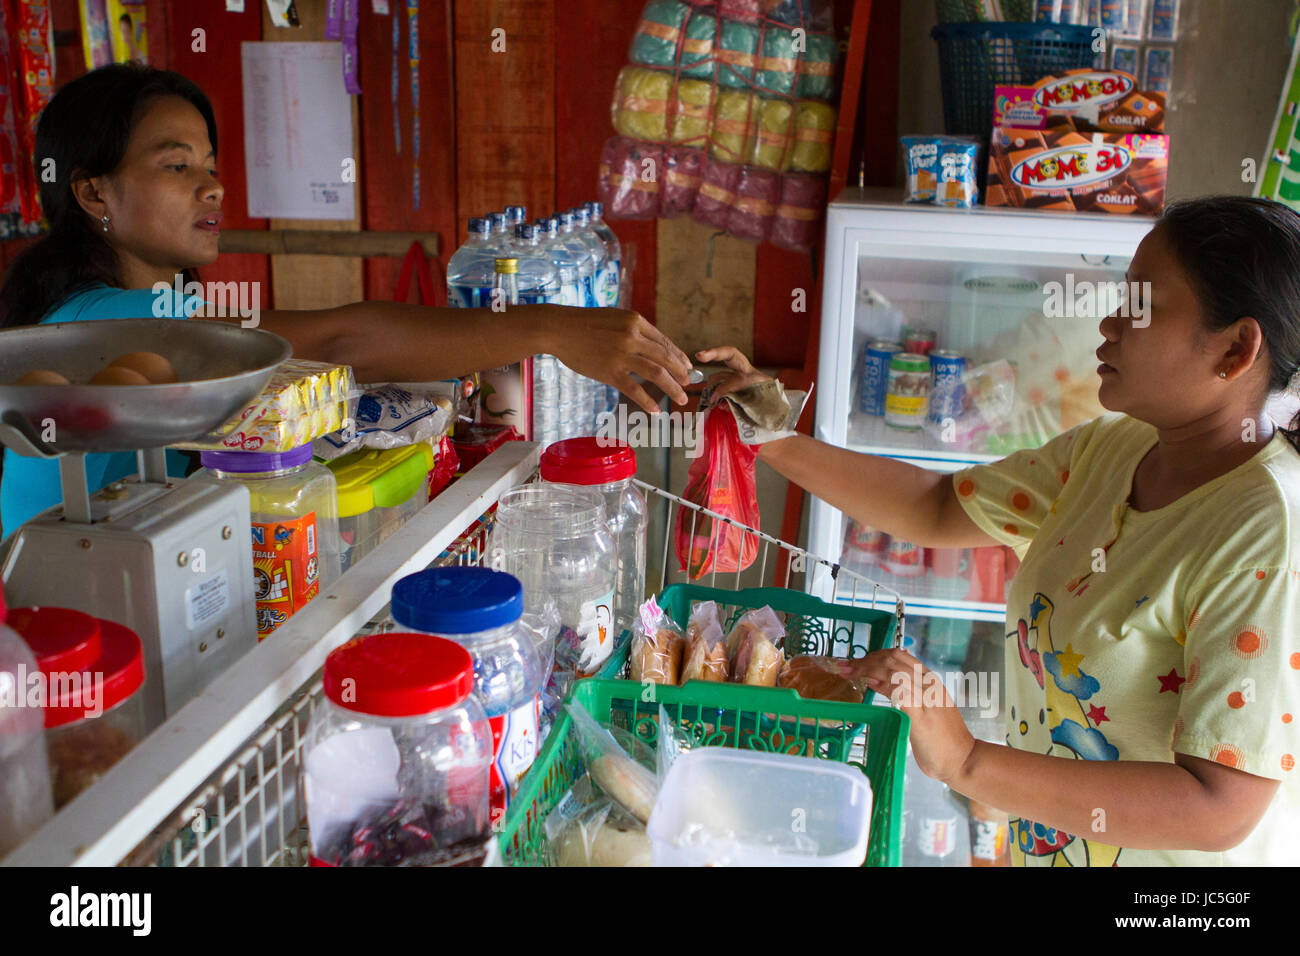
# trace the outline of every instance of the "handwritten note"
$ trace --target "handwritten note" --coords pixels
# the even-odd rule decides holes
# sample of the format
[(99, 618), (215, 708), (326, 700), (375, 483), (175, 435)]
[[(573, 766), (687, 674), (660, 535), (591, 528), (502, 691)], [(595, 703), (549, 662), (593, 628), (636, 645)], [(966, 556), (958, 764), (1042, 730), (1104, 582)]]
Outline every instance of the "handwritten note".
[(300, 219), (352, 220), (355, 215), (356, 158), (353, 154), (352, 109), (342, 78), (342, 49), (340, 43), (243, 42), (242, 46), (244, 118), (249, 216)]

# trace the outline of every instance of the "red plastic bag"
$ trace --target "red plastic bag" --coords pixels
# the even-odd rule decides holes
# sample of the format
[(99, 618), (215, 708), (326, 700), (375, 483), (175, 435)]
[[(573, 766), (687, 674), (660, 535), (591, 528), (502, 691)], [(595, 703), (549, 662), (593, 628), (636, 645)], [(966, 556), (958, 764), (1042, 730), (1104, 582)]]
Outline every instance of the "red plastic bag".
[[(737, 426), (729, 404), (724, 401), (708, 411), (705, 418), (701, 452), (689, 465), (685, 499), (750, 528), (758, 529), (760, 520), (755, 473), (756, 448), (743, 444), (738, 437)], [(692, 580), (714, 572), (734, 572), (746, 570), (755, 560), (759, 547), (758, 537), (735, 525), (716, 520), (687, 508), (679, 508), (674, 536), (677, 558)]]

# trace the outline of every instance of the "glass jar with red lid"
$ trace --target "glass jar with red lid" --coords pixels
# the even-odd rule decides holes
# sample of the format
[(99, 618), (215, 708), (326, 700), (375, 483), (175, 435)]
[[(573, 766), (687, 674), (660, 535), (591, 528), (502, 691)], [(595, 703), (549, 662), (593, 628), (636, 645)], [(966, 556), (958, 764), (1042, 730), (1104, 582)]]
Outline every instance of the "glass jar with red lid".
[(0, 592), (0, 782), (0, 859), (5, 856), (53, 815), (53, 809), (42, 710), (39, 702), (34, 703), (28, 698), (29, 677), (39, 671), (35, 656), (16, 631), (6, 626), (7, 610), (2, 592)]
[(142, 689), (145, 679), (142, 642), (135, 632), (119, 624), (66, 608), (31, 607), (11, 610), (10, 625), (24, 638), (37, 660), (45, 688), (44, 717), (55, 808), (60, 808), (102, 777), (145, 736), (146, 722)]
[(489, 791), (493, 746), (487, 715), (474, 695), (474, 664), (468, 651), (451, 641), (422, 634), (391, 632), (357, 637), (330, 653), (323, 671), (325, 699), (314, 712), (306, 737), (304, 778), (313, 866), (403, 866), (482, 865), (493, 843), (489, 815)]

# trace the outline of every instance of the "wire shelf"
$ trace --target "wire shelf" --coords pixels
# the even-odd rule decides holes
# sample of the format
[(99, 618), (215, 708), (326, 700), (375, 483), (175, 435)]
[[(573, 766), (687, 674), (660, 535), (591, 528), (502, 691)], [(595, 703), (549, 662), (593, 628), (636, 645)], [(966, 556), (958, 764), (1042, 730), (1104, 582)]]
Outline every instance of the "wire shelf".
[[(118, 864), (137, 866), (306, 866), (309, 857), (305, 802), (301, 781), (307, 728), (323, 693), (319, 669), (278, 708), (267, 724)], [(686, 576), (670, 559), (675, 518), (682, 507), (690, 511), (691, 538), (701, 517), (714, 521), (714, 546), (723, 525), (755, 537), (760, 547), (752, 565), (741, 572), (712, 572), (696, 582), (736, 590), (768, 583), (790, 588), (793, 581), (808, 591), (823, 573), (831, 579), (831, 602), (855, 606), (892, 607), (898, 619), (895, 641), (901, 647), (905, 612), (901, 594), (860, 574), (634, 478), (635, 485), (646, 495), (651, 519), (661, 515), (664, 541), (657, 579), (647, 573), (647, 593), (655, 593)], [(495, 502), (430, 565), (481, 566), (488, 552), (487, 541), (494, 520)], [(387, 605), (359, 630), (359, 634), (387, 631), (394, 627)]]

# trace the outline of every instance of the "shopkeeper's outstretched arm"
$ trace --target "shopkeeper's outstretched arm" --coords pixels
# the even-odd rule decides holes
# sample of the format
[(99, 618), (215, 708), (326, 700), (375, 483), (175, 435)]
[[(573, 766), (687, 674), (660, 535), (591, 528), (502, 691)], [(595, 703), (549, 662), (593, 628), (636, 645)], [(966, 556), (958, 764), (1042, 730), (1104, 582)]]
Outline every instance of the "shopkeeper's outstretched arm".
[(652, 383), (680, 405), (685, 403), (690, 362), (684, 352), (636, 312), (611, 308), (583, 309), (552, 305), (511, 305), (503, 311), (427, 307), (388, 302), (360, 302), (326, 310), (270, 310), (260, 313), (260, 327), (288, 339), (297, 357), (352, 366), (359, 383), (435, 381), (514, 363), (532, 354), (554, 354), (574, 371), (615, 387), (652, 415), (659, 408), (644, 388), (630, 377), (631, 372)]
[[(971, 799), (1021, 818), (1110, 845), (1138, 849), (1184, 849), (1219, 852), (1235, 847), (1253, 831), (1270, 804), (1280, 782), (1177, 752), (1173, 762), (1087, 760), (1028, 752), (973, 739), (948, 693), (912, 655), (897, 649), (874, 653), (852, 663), (874, 690), (891, 698), (911, 719), (910, 741), (919, 769)], [(934, 703), (934, 690), (943, 690), (943, 704)]]
[[(994, 546), (1000, 544), (976, 526), (957, 500), (950, 477), (896, 460), (849, 451), (800, 435), (763, 444), (758, 456), (792, 482), (865, 525), (922, 546), (940, 548)], [(696, 355), (701, 362), (723, 362), (734, 371), (711, 381), (714, 396), (720, 397), (745, 386), (768, 380), (768, 376), (757, 372), (742, 353), (730, 346), (705, 350)]]

